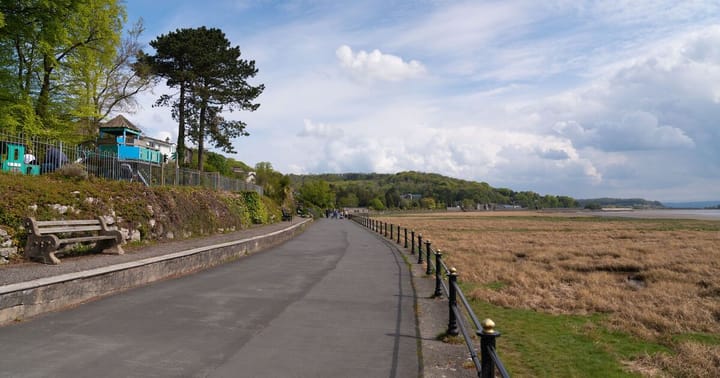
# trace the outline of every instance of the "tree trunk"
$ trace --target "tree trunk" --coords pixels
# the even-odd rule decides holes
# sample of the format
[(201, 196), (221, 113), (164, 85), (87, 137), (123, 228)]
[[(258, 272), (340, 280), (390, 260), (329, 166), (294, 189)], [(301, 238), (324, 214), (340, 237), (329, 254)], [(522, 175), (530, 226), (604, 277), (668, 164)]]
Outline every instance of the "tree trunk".
[(186, 93), (185, 82), (180, 83), (180, 91), (178, 109), (178, 119), (179, 123), (178, 130), (178, 135), (176, 151), (176, 162), (181, 166), (185, 166), (184, 156), (185, 158), (185, 141), (184, 143), (185, 135), (185, 91)]
[(49, 94), (51, 82), (51, 74), (55, 66), (52, 64), (52, 60), (49, 55), (45, 54), (43, 58), (43, 78), (41, 87), (36, 108), (36, 113), (43, 122), (46, 118), (48, 109), (49, 101)]
[(200, 111), (200, 116), (198, 128), (198, 169), (200, 172), (204, 172), (203, 162), (204, 150), (204, 134), (206, 111), (207, 106), (203, 101)]

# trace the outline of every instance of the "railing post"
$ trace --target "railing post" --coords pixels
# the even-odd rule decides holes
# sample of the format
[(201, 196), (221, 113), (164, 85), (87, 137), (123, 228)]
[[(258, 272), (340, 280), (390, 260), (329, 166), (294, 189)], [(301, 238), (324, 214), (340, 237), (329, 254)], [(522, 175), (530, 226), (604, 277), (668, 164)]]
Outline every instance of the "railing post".
[(394, 239), (394, 224), (390, 224), (390, 238), (391, 240)]
[(442, 258), (442, 254), (439, 249), (435, 254), (435, 290), (432, 296), (437, 298), (442, 297), (442, 292), (441, 288), (442, 282), (442, 263), (441, 265)]
[(384, 224), (384, 235), (387, 239), (388, 233), (388, 224), (387, 222), (383, 222)]
[(483, 329), (475, 332), (480, 337), (481, 343), (481, 378), (494, 378), (495, 374), (495, 363), (491, 356), (490, 351), (495, 349), (496, 342), (496, 338), (502, 334), (494, 330), (495, 324), (491, 319), (486, 319), (481, 322)]
[(413, 254), (415, 253), (415, 233), (413, 229), (411, 232), (411, 250), (410, 248), (411, 254)]
[(448, 300), (449, 306), (449, 318), (448, 325), (447, 334), (451, 336), (457, 336), (459, 333), (457, 322), (457, 320), (455, 316), (454, 309), (457, 305), (456, 287), (457, 283), (457, 274), (455, 268), (451, 268), (448, 276), (449, 280), (449, 296)]
[(408, 249), (408, 231), (406, 227), (404, 229), (404, 248)]
[(430, 240), (425, 241), (426, 249), (426, 261), (427, 265), (426, 270), (426, 275), (429, 275), (433, 273), (432, 267), (431, 252), (431, 244)]
[(397, 243), (398, 244), (400, 244), (400, 226), (398, 225), (396, 229)]
[(422, 244), (423, 246), (422, 239), (422, 233), (418, 234), (418, 259), (417, 263), (420, 264), (424, 263), (423, 262), (423, 257)]

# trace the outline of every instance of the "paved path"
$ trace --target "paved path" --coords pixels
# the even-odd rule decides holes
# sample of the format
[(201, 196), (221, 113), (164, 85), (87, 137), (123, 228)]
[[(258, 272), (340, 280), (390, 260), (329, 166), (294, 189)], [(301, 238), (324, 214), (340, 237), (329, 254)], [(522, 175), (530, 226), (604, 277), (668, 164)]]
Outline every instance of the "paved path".
[(201, 273), (132, 290), (69, 310), (45, 315), (29, 321), (0, 328), (0, 377), (167, 377), (416, 377), (421, 373), (413, 291), (408, 270), (400, 255), (377, 236), (348, 221), (319, 220), (300, 236), (280, 246)]

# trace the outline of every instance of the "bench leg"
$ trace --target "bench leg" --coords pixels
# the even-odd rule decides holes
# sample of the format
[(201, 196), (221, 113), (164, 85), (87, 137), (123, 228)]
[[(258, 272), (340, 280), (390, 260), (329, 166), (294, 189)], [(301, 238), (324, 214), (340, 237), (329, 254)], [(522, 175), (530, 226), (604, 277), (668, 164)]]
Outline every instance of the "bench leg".
[(54, 251), (46, 251), (42, 256), (42, 262), (45, 264), (55, 265), (60, 264), (60, 260), (55, 255), (56, 250), (52, 250)]
[(124, 254), (124, 251), (119, 243), (115, 240), (101, 240), (96, 243), (96, 249), (101, 251), (102, 253), (107, 254), (121, 255)]
[(58, 240), (54, 235), (38, 236), (31, 235), (28, 238), (24, 253), (25, 257), (31, 260), (35, 260), (40, 261), (46, 264), (55, 265), (60, 264), (60, 260), (55, 255), (59, 246)]

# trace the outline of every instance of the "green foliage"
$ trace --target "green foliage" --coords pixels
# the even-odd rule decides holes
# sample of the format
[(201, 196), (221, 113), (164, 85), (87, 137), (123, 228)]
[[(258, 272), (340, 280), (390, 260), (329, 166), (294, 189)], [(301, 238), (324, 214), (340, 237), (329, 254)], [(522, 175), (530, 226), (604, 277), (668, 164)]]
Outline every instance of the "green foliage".
[(214, 28), (209, 29), (203, 26), (198, 28), (184, 28), (159, 36), (149, 44), (156, 50), (156, 55), (144, 55), (141, 61), (149, 66), (154, 74), (165, 79), (168, 86), (179, 88), (178, 98), (174, 99), (169, 95), (162, 95), (156, 104), (171, 107), (173, 118), (178, 121), (178, 157), (182, 162), (186, 135), (198, 145), (199, 170), (203, 169), (204, 142), (208, 140), (225, 152), (235, 152), (231, 140), (236, 137), (248, 135), (245, 122), (237, 120), (226, 120), (220, 115), (225, 111), (241, 110), (254, 111), (260, 106), (252, 102), (264, 91), (264, 85), (252, 86), (246, 81), (255, 76), (258, 71), (255, 67), (255, 62), (241, 59), (239, 46), (231, 47), (230, 42), (221, 30)]
[(211, 172), (218, 172), (224, 176), (232, 176), (233, 174), (232, 168), (230, 164), (230, 161), (223, 156), (219, 154), (211, 152), (207, 152), (207, 157), (204, 162), (204, 171)]
[[(505, 188), (492, 188), (489, 184), (451, 178), (437, 174), (416, 172), (411, 171), (394, 174), (362, 174), (358, 173), (309, 175), (290, 175), (291, 180), (297, 185), (307, 180), (319, 180), (328, 181), (337, 199), (342, 200), (357, 197), (358, 206), (370, 207), (373, 200), (378, 198), (385, 208), (434, 208), (460, 205), (471, 210), (477, 204), (514, 204), (529, 208), (576, 207), (575, 200), (568, 196), (540, 195), (530, 191), (518, 192)], [(433, 201), (422, 202), (427, 198)]]
[(269, 220), (269, 214), (264, 202), (262, 200), (261, 196), (256, 192), (243, 192), (243, 194), (245, 201), (249, 214), (252, 223), (259, 224), (267, 223)]
[(335, 207), (335, 194), (331, 189), (329, 183), (323, 180), (311, 180), (302, 185), (299, 190), (299, 199), (308, 207), (315, 207), (323, 209)]
[(421, 199), (420, 200), (420, 206), (424, 209), (432, 209), (436, 208), (436, 203), (433, 197), (426, 197)]
[(650, 201), (638, 198), (623, 199), (617, 198), (597, 198), (595, 199), (585, 199), (577, 200), (578, 206), (588, 208), (587, 205), (591, 204), (595, 204), (600, 207), (622, 207), (645, 208), (660, 208), (664, 207), (659, 201)]
[[(213, 191), (195, 187), (146, 187), (137, 183), (91, 179), (70, 179), (57, 175), (30, 176), (7, 173), (0, 174), (0, 210), (0, 225), (11, 233), (20, 246), (25, 237), (22, 225), (25, 218), (31, 216), (39, 220), (74, 219), (87, 219), (102, 215), (114, 214), (121, 220), (120, 227), (141, 231), (141, 235), (150, 239), (160, 238), (167, 232), (173, 232), (176, 238), (213, 234), (220, 229), (240, 229), (255, 223), (267, 223), (280, 219), (279, 207), (269, 199), (254, 192), (246, 194)], [(156, 219), (155, 228), (149, 224), (150, 219)]]
[(369, 208), (375, 210), (384, 210), (385, 208), (385, 206), (380, 198), (376, 197), (370, 201)]
[[(0, 96), (3, 100), (2, 110), (4, 120), (16, 131), (43, 131), (66, 139), (77, 135), (79, 120), (93, 113), (90, 99), (99, 93), (99, 89), (91, 84), (95, 82), (99, 62), (110, 62), (115, 55), (125, 19), (124, 5), (114, 0), (30, 0), (24, 1), (4, 2), (3, 10), (5, 24), (0, 30)], [(30, 116), (27, 105), (32, 107), (37, 119)]]
[(359, 199), (356, 194), (351, 192), (346, 194), (342, 197), (338, 199), (338, 206), (340, 207), (347, 208), (358, 207), (359, 205)]
[(265, 195), (273, 199), (277, 202), (289, 208), (293, 208), (295, 204), (289, 203), (291, 199), (288, 195), (290, 186), (290, 180), (288, 176), (274, 170), (271, 163), (267, 162), (258, 162), (255, 167), (255, 183), (263, 187)]

